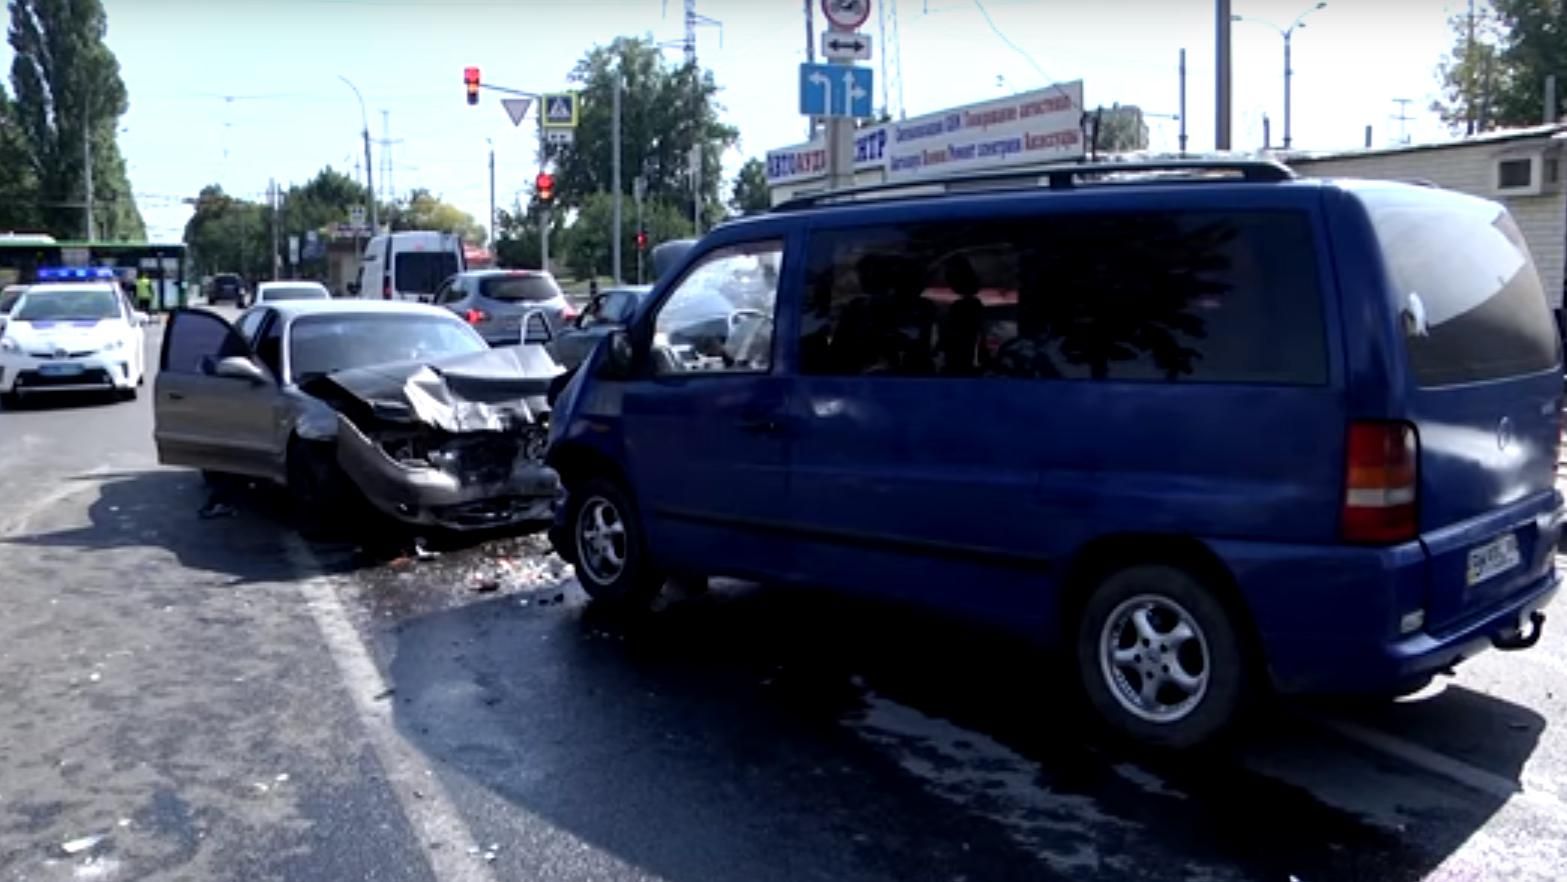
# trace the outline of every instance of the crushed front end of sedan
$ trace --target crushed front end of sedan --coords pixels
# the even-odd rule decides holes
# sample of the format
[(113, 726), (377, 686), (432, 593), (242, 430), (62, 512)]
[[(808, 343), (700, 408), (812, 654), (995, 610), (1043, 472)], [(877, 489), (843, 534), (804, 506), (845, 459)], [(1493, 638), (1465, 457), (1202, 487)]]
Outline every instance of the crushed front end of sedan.
[(462, 530), (547, 526), (562, 490), (559, 474), (544, 464), (549, 419), (548, 386), (562, 370), (538, 345), (494, 349), (428, 364), (394, 364), (340, 371), (313, 379), (301, 388), (332, 407), (337, 414), (336, 457), (338, 466), (375, 508), (407, 524)]

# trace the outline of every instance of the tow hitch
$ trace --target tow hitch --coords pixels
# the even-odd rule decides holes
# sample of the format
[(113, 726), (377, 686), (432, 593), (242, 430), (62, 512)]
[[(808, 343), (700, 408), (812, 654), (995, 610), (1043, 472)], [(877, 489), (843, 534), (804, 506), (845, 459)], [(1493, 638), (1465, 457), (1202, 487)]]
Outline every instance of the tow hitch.
[(1544, 612), (1537, 610), (1529, 614), (1530, 629), (1526, 634), (1521, 628), (1492, 636), (1492, 645), (1499, 650), (1519, 650), (1528, 649), (1538, 643), (1542, 635), (1545, 618)]

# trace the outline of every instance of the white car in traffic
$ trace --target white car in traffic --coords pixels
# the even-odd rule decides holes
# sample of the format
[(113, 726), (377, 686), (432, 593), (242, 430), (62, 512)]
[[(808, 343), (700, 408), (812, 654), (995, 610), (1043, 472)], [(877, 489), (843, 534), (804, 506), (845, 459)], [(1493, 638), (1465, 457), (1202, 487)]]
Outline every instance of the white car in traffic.
[(23, 396), (55, 392), (111, 391), (126, 399), (134, 397), (145, 376), (145, 314), (136, 311), (112, 281), (32, 284), (18, 299), (0, 336), (0, 402), (10, 403)]
[(331, 300), (330, 293), (325, 286), (318, 282), (310, 281), (275, 281), (264, 282), (259, 285), (252, 305), (295, 300)]

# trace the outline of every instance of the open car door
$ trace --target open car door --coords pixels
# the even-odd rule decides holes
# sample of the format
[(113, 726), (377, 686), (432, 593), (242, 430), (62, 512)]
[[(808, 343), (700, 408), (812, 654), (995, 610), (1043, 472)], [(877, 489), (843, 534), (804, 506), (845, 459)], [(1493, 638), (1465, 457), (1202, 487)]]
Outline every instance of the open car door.
[(276, 380), (255, 358), (248, 345), (228, 322), (214, 313), (197, 309), (179, 309), (170, 316), (165, 333), (154, 392), (154, 436), (160, 463), (276, 479), (278, 468), (270, 449), (271, 426), (278, 389)]

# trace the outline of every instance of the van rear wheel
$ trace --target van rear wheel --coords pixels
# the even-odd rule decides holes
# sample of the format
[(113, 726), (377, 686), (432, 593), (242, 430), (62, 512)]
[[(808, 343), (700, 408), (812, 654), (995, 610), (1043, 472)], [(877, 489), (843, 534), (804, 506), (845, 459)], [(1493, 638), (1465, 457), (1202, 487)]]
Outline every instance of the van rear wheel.
[(1211, 742), (1231, 728), (1239, 716), (1250, 681), (1236, 620), (1206, 585), (1186, 571), (1171, 566), (1141, 565), (1111, 573), (1090, 594), (1077, 624), (1076, 654), (1081, 685), (1094, 709), (1113, 731), (1144, 746), (1182, 751)]

